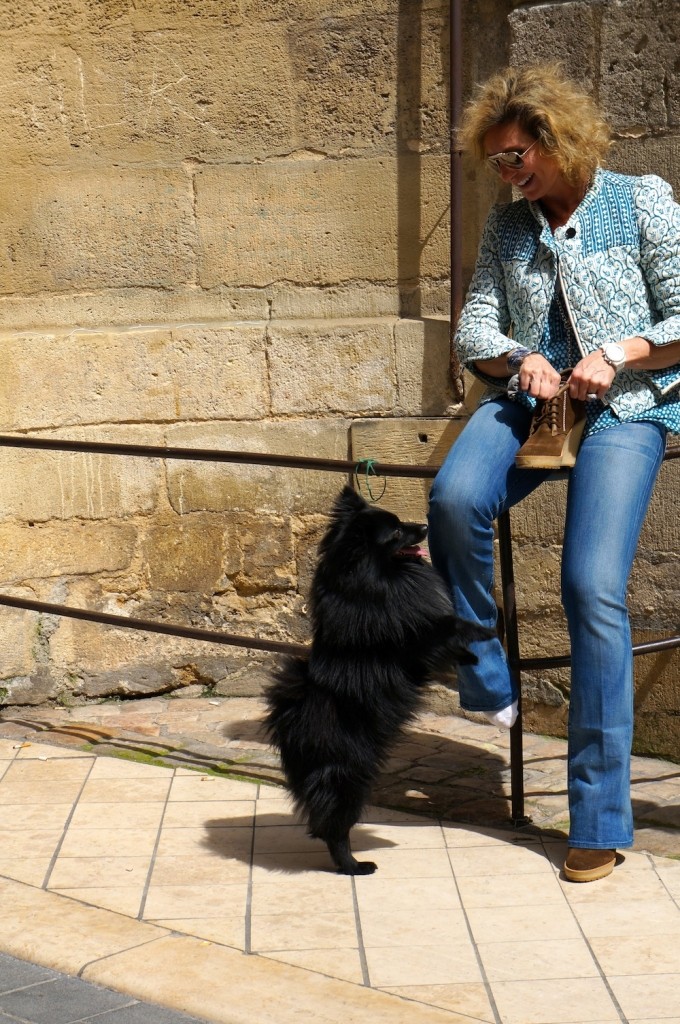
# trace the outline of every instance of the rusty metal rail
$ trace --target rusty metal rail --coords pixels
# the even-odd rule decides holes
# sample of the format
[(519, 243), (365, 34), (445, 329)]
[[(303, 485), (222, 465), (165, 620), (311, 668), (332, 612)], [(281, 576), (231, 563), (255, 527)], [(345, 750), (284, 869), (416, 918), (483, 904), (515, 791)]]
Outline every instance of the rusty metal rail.
[[(0, 435), (0, 447), (70, 453), (104, 454), (148, 458), (264, 466), (341, 473), (347, 476), (357, 475), (361, 463), (334, 459), (280, 455), (265, 453), (80, 441), (19, 435)], [(498, 519), (502, 595), (509, 666), (517, 681), (519, 695), (519, 714), (511, 733), (511, 820), (517, 825), (525, 824), (524, 803), (521, 696), (521, 672), (525, 670), (564, 667), (570, 664), (570, 655), (522, 659), (519, 650), (519, 635), (515, 594), (510, 515), (506, 510)], [(310, 646), (257, 637), (246, 637), (217, 630), (205, 629), (100, 612), (70, 606), (15, 597), (0, 593), (0, 605), (46, 614), (68, 617), (108, 625), (281, 654), (306, 654)], [(378, 477), (395, 477), (417, 479), (433, 479), (439, 467), (403, 465), (364, 460), (367, 464), (367, 472)], [(642, 655), (680, 647), (680, 635), (632, 646), (634, 655)], [(680, 447), (667, 449), (665, 460), (680, 458)], [(566, 474), (555, 473), (555, 478)]]

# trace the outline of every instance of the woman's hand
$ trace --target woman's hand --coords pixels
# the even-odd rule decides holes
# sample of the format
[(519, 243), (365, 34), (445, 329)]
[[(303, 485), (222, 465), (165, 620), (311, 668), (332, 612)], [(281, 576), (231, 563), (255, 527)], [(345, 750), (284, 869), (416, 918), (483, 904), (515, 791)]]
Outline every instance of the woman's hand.
[(569, 379), (569, 393), (572, 398), (584, 401), (595, 396), (601, 400), (612, 385), (617, 371), (605, 360), (601, 350), (596, 350), (585, 357), (576, 364)]
[(519, 372), (519, 388), (535, 398), (545, 400), (554, 397), (559, 389), (561, 382), (560, 374), (540, 353), (532, 352), (523, 360)]

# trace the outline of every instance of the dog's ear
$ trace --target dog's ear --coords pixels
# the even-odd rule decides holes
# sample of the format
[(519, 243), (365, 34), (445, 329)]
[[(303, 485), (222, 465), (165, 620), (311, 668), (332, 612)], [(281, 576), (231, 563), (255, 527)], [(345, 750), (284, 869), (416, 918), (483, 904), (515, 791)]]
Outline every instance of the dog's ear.
[(361, 511), (367, 507), (365, 500), (347, 484), (340, 493), (335, 503), (334, 510), (334, 514), (339, 515), (353, 513)]

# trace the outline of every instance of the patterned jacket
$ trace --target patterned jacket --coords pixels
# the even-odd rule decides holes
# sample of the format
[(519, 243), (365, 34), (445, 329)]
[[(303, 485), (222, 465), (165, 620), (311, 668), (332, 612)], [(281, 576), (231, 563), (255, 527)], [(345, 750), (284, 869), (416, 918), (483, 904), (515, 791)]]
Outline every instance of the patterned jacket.
[[(497, 357), (521, 344), (532, 350), (539, 348), (559, 275), (572, 325), (582, 356), (606, 343), (638, 335), (659, 346), (680, 339), (680, 206), (674, 202), (670, 184), (656, 176), (631, 177), (599, 169), (587, 194), (567, 223), (552, 232), (538, 204), (522, 200), (493, 207), (486, 224), (474, 273), (456, 333), (456, 345), (461, 363), (474, 373), (473, 361)], [(623, 420), (656, 406), (661, 397), (680, 385), (680, 363), (667, 369), (651, 371), (625, 370), (618, 373), (605, 399)], [(485, 399), (504, 389), (501, 381), (485, 394)], [(489, 384), (491, 378), (477, 373)]]

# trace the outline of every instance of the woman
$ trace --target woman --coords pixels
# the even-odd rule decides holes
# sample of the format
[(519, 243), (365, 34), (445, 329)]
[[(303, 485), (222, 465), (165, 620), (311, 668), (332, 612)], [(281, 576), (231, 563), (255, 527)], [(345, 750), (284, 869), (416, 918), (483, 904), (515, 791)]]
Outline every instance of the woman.
[[(571, 881), (592, 881), (613, 871), (617, 849), (633, 845), (630, 774), (633, 719), (633, 668), (625, 588), (669, 431), (680, 432), (680, 211), (668, 184), (656, 176), (628, 177), (601, 168), (609, 143), (609, 130), (590, 98), (552, 66), (507, 70), (489, 80), (465, 110), (461, 141), (523, 197), (493, 209), (486, 223), (475, 271), (457, 330), (456, 347), (462, 364), (491, 386), (441, 467), (430, 496), (430, 547), (433, 563), (448, 581), (457, 614), (490, 626), (497, 620), (493, 593), (493, 522), (499, 512), (516, 504), (541, 484), (550, 470), (517, 467), (516, 456), (529, 437), (534, 405), (564, 401), (561, 372), (571, 368), (567, 386), (570, 398), (584, 402), (586, 426), (569, 482), (562, 565), (562, 599), (568, 623), (572, 658), (568, 766), (570, 829), (564, 873)], [(509, 728), (516, 718), (517, 695), (500, 642), (477, 643), (478, 665), (459, 669), (461, 705)], [(540, 465), (560, 465), (560, 452)], [(507, 391), (514, 376), (514, 395)]]

